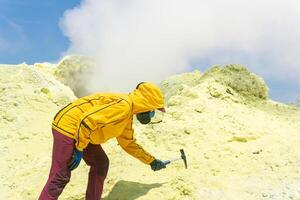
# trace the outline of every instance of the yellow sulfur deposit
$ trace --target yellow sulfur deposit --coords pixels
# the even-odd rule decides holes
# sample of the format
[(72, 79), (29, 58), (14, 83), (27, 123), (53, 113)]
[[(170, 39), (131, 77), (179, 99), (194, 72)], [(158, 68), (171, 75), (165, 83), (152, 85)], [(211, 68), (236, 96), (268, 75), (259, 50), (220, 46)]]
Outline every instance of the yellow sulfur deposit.
[(94, 67), (94, 63), (91, 59), (84, 56), (74, 55), (70, 56), (67, 56), (60, 61), (57, 65), (53, 71), (53, 74), (57, 80), (70, 87), (73, 91), (75, 95), (80, 96), (87, 94), (86, 86), (83, 79), (87, 77), (82, 76), (84, 75), (82, 74), (87, 75), (90, 73), (89, 70), (93, 65)]
[[(135, 122), (135, 134), (140, 144), (159, 159), (165, 160), (180, 157), (179, 149), (184, 149), (188, 160), (188, 169), (185, 170), (183, 160), (169, 164), (165, 170), (154, 172), (149, 167), (129, 156), (112, 140), (103, 145), (110, 159), (110, 170), (105, 183), (104, 200), (130, 200), (134, 199), (143, 200), (163, 199), (170, 200), (241, 200), (300, 199), (300, 109), (268, 99), (268, 89), (263, 80), (240, 65), (229, 65), (224, 67), (216, 66), (204, 73), (197, 71), (173, 76), (163, 81), (161, 85), (166, 97), (167, 113), (157, 113), (151, 124), (145, 126)], [(0, 119), (1, 129), (0, 142), (1, 148), (0, 171), (0, 199), (11, 200), (36, 200), (48, 176), (51, 159), (52, 138), (51, 131), (51, 121), (57, 110), (69, 102), (76, 98), (70, 88), (63, 84), (63, 73), (58, 73), (56, 65), (45, 67), (41, 64), (38, 66), (0, 66)], [(88, 173), (88, 168), (83, 161), (79, 168), (75, 170), (69, 183), (61, 196), (61, 200), (83, 200)]]

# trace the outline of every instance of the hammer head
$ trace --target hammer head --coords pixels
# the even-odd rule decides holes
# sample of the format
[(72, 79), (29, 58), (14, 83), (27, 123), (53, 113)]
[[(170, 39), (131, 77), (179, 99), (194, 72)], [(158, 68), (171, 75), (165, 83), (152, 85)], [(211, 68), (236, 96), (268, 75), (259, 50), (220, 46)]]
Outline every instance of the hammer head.
[(185, 166), (186, 169), (187, 167), (187, 162), (185, 153), (183, 149), (180, 149), (181, 155), (182, 160), (183, 159)]

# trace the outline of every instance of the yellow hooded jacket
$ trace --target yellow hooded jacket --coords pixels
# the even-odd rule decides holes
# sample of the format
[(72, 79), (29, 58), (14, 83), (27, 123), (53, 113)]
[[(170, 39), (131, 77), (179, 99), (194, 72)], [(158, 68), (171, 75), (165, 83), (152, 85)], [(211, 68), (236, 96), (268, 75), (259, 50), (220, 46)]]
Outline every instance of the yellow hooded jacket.
[(101, 144), (112, 138), (116, 138), (121, 147), (128, 153), (146, 164), (150, 164), (155, 158), (147, 152), (140, 146), (136, 142), (133, 136), (134, 131), (132, 127), (132, 123), (133, 115), (138, 113), (150, 111), (164, 107), (164, 102), (162, 92), (156, 85), (149, 83), (141, 83), (133, 92), (128, 95), (123, 94), (101, 93), (79, 98), (59, 111), (54, 118), (52, 125), (52, 128), (76, 141), (75, 145), (78, 150), (82, 151), (87, 147), (88, 143), (97, 144)]

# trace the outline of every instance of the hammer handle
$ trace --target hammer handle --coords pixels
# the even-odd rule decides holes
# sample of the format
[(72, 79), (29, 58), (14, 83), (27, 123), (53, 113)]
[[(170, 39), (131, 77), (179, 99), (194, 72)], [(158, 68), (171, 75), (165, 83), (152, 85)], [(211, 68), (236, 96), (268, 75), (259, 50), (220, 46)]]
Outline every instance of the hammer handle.
[(175, 158), (177, 159), (163, 161), (164, 164), (167, 165), (171, 163), (172, 162), (183, 159), (181, 158)]
[(169, 160), (167, 160), (162, 162), (166, 165), (167, 165), (171, 163), (171, 161)]

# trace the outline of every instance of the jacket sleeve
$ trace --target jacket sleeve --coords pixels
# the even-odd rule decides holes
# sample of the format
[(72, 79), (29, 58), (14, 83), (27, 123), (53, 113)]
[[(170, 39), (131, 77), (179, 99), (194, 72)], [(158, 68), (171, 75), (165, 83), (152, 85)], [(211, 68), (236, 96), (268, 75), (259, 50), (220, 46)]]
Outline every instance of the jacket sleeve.
[(134, 157), (138, 159), (142, 162), (146, 164), (150, 164), (155, 158), (150, 154), (144, 150), (141, 146), (136, 143), (136, 139), (133, 136), (133, 130), (130, 124), (130, 128), (126, 128), (122, 134), (118, 138), (117, 136), (117, 140), (121, 147), (128, 153)]
[(90, 134), (97, 129), (105, 126), (110, 124), (117, 123), (125, 119), (128, 115), (130, 111), (130, 106), (123, 100), (118, 100), (118, 101), (107, 104), (99, 105), (95, 106), (82, 114), (77, 133), (75, 134), (76, 146), (77, 149), (82, 151), (87, 146), (90, 141)]

